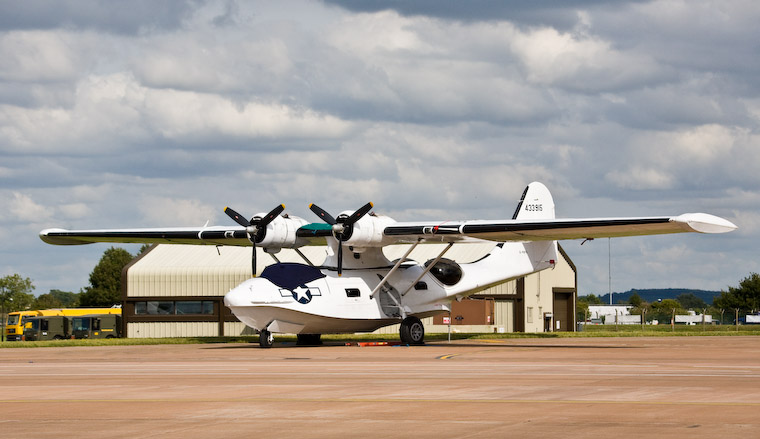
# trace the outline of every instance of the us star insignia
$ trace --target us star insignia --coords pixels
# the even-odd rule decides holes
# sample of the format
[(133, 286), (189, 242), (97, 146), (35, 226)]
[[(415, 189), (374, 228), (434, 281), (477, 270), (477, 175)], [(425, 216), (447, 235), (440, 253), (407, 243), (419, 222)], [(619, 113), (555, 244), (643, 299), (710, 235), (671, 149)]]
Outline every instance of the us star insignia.
[(294, 300), (302, 304), (307, 304), (311, 301), (314, 296), (321, 296), (320, 288), (314, 287), (308, 287), (304, 285), (301, 285), (292, 290), (282, 289), (280, 291), (281, 295), (284, 297), (292, 296)]

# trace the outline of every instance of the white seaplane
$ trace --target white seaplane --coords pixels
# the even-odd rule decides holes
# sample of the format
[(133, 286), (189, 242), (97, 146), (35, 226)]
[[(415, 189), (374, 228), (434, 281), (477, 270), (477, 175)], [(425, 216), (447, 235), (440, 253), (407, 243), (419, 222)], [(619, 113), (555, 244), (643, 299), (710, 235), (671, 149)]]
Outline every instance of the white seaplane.
[[(41, 239), (50, 244), (71, 245), (101, 242), (193, 244), (253, 246), (252, 273), (256, 274), (256, 245), (270, 253), (291, 247), (303, 256), (304, 263), (276, 263), (265, 268), (259, 276), (245, 281), (225, 294), (224, 302), (239, 320), (260, 332), (260, 346), (272, 347), (274, 333), (296, 333), (300, 343), (317, 344), (321, 333), (370, 332), (388, 325), (400, 323), (400, 339), (407, 344), (423, 344), (424, 328), (420, 319), (449, 311), (450, 303), (494, 285), (552, 267), (558, 258), (557, 240), (650, 235), (687, 232), (722, 233), (737, 229), (734, 224), (722, 218), (702, 213), (690, 213), (674, 216), (574, 219), (555, 219), (555, 206), (550, 192), (542, 183), (534, 182), (526, 188), (511, 220), (483, 221), (397, 222), (389, 217), (371, 213), (372, 203), (334, 217), (313, 203), (310, 207), (325, 223), (311, 223), (301, 218), (282, 214), (284, 204), (248, 220), (230, 208), (224, 210), (239, 226), (89, 230), (45, 229), (40, 234)], [(498, 243), (486, 257), (472, 263), (460, 264), (443, 257), (452, 245), (485, 240)], [(423, 264), (407, 259), (412, 250), (421, 243), (447, 243), (437, 257)], [(327, 257), (322, 266), (316, 267), (297, 249), (302, 246), (327, 244)], [(384, 246), (401, 243), (412, 244), (404, 256), (395, 261), (388, 260), (381, 251)]]

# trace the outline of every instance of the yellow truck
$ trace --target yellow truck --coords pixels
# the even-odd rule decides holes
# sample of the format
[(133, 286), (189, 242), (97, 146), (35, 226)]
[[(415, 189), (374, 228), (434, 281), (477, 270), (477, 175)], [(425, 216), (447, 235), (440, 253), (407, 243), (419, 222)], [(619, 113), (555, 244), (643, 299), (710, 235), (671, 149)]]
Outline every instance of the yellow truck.
[(64, 308), (62, 309), (30, 310), (12, 312), (8, 314), (5, 329), (5, 340), (10, 341), (19, 341), (23, 339), (24, 329), (28, 319), (32, 317), (51, 316), (67, 316), (71, 317), (92, 314), (112, 314), (121, 315), (121, 308)]

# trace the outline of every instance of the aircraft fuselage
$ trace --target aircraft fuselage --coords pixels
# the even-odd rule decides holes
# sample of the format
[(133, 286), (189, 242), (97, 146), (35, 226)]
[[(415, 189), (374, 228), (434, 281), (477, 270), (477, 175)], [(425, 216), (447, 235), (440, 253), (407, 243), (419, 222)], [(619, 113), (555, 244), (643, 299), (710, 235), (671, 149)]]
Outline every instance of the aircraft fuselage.
[(415, 263), (404, 264), (373, 296), (372, 291), (388, 273), (389, 268), (377, 269), (347, 270), (339, 277), (335, 269), (310, 267), (302, 264), (276, 264), (267, 268), (260, 277), (247, 280), (229, 292), (225, 297), (225, 303), (240, 320), (247, 325), (260, 330), (267, 329), (272, 332), (304, 334), (319, 333), (370, 332), (381, 327), (401, 322), (402, 318), (408, 315), (414, 315), (420, 318), (449, 311), (446, 288), (428, 273), (419, 281), (412, 285), (425, 268)]

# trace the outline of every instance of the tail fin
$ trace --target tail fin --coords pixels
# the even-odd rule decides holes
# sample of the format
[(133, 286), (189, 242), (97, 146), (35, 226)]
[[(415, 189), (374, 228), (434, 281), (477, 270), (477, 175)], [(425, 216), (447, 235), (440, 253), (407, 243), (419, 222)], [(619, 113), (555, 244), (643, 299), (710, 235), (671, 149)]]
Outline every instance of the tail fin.
[(527, 186), (517, 207), (513, 216), (515, 220), (551, 219), (555, 219), (555, 208), (552, 196), (546, 186), (539, 182), (532, 182)]

